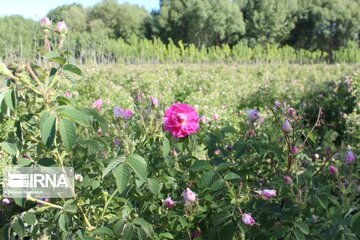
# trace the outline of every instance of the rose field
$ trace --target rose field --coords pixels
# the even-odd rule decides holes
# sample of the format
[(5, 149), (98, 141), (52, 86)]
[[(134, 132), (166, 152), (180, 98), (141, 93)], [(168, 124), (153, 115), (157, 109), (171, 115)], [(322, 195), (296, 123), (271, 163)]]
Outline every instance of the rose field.
[[(47, 16), (40, 20), (41, 39), (22, 53), (0, 46), (0, 239), (29, 240), (95, 240), (99, 239), (146, 240), (239, 240), (301, 240), (310, 239), (353, 240), (360, 239), (360, 80), (359, 47), (353, 42), (328, 52), (323, 49), (300, 50), (286, 45), (279, 47), (269, 44), (245, 47), (244, 43), (215, 45), (205, 48), (180, 42), (163, 43), (159, 40), (142, 40), (133, 45), (129, 41), (106, 39), (86, 52), (74, 42), (78, 35), (73, 35), (63, 20), (54, 24)], [(46, 169), (57, 166), (64, 174), (67, 167), (73, 168), (74, 184), (70, 184), (71, 197), (27, 194), (23, 197), (9, 197), (6, 189), (4, 169), (11, 167)], [(120, 47), (99, 53), (103, 43)]]

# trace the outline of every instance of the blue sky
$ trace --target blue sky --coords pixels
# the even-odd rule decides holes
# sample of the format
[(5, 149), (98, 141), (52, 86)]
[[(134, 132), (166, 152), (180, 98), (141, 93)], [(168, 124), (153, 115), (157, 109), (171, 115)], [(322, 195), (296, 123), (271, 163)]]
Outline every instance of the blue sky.
[[(79, 3), (86, 7), (91, 6), (97, 3), (101, 2), (101, 0), (10, 0), (6, 1), (4, 0), (0, 0), (1, 4), (0, 5), (0, 16), (11, 15), (15, 14), (25, 16), (23, 17), (31, 18), (35, 20), (41, 19), (48, 11), (58, 6), (68, 4), (75, 3)], [(124, 3), (126, 2), (143, 6), (149, 11), (153, 9), (159, 9), (159, 0), (118, 0), (119, 3)]]

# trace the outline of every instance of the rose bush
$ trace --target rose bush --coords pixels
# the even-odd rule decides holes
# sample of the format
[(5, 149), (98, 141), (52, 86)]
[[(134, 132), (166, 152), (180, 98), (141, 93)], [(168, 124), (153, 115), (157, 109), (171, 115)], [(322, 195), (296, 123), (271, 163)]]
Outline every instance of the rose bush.
[[(219, 113), (210, 113), (203, 109), (180, 102), (184, 95), (180, 93), (174, 102), (163, 102), (151, 94), (146, 95), (136, 89), (131, 102), (107, 102), (89, 93), (91, 104), (84, 105), (73, 92), (63, 91), (83, 77), (81, 70), (74, 65), (70, 53), (61, 49), (67, 30), (66, 23), (59, 23), (55, 29), (45, 18), (41, 23), (44, 28), (45, 39), (42, 65), (17, 63), (0, 66), (0, 73), (4, 78), (0, 96), (1, 116), (0, 130), (2, 166), (66, 166), (75, 168), (75, 195), (69, 199), (37, 199), (30, 196), (25, 199), (2, 199), (1, 210), (1, 235), (3, 239), (41, 238), (60, 239), (262, 239), (358, 239), (360, 235), (359, 188), (359, 169), (356, 157), (358, 149), (346, 147), (353, 142), (345, 142), (337, 148), (324, 145), (328, 139), (323, 139), (318, 130), (323, 131), (323, 108), (319, 109), (313, 114), (305, 108), (291, 106), (289, 102), (277, 100), (274, 106), (254, 104), (250, 110), (244, 109), (237, 116), (236, 126)], [(57, 42), (56, 50), (49, 52), (49, 42)]]

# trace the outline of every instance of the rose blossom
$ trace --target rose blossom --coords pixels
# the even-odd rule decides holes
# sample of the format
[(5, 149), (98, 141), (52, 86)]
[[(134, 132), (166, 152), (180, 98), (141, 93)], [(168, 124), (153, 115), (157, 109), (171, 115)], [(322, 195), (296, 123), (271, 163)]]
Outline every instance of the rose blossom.
[(294, 145), (293, 144), (290, 150), (290, 151), (292, 155), (296, 155), (299, 151), (299, 149)]
[(215, 151), (215, 155), (219, 156), (221, 153), (220, 149), (216, 149)]
[(270, 199), (276, 196), (276, 190), (267, 189), (263, 189), (265, 190), (261, 191), (261, 196), (265, 199)]
[(129, 109), (125, 109), (118, 107), (114, 107), (113, 110), (114, 115), (116, 118), (121, 117), (123, 119), (129, 119), (135, 114)]
[(242, 215), (242, 222), (246, 225), (251, 226), (255, 224), (255, 220), (252, 218), (251, 214), (246, 214), (248, 213)]
[(187, 188), (183, 191), (182, 196), (184, 198), (185, 202), (195, 202), (196, 200), (196, 194), (193, 192), (188, 188)]
[(74, 176), (74, 180), (81, 182), (83, 181), (83, 176), (80, 174), (75, 174)]
[(176, 103), (167, 109), (166, 110), (163, 119), (163, 124), (165, 131), (171, 133), (173, 137), (182, 138), (194, 133), (198, 131), (199, 127), (199, 118), (198, 114), (194, 108), (186, 104), (180, 103)]
[(93, 102), (91, 107), (97, 110), (98, 111), (100, 111), (102, 107), (103, 103), (103, 100), (102, 99), (98, 99)]
[(215, 121), (218, 121), (219, 119), (219, 117), (217, 113), (215, 113), (212, 115), (212, 119)]
[(171, 197), (167, 197), (163, 202), (164, 207), (168, 208), (172, 208), (174, 204), (174, 202)]

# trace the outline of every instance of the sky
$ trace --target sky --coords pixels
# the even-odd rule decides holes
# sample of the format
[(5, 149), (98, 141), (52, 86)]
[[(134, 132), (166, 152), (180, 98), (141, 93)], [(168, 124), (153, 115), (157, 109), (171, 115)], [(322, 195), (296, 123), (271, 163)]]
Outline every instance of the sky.
[[(27, 18), (31, 18), (35, 20), (39, 20), (40, 19), (47, 14), (48, 11), (58, 6), (67, 4), (78, 3), (86, 7), (91, 6), (97, 3), (101, 2), (101, 0), (0, 0), (0, 16), (17, 15), (21, 15)], [(140, 6), (144, 6), (149, 12), (153, 9), (159, 9), (159, 0), (118, 0), (119, 3), (123, 3), (127, 2), (132, 4), (136, 4)]]

